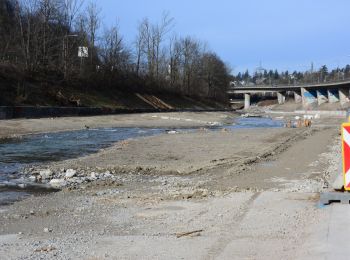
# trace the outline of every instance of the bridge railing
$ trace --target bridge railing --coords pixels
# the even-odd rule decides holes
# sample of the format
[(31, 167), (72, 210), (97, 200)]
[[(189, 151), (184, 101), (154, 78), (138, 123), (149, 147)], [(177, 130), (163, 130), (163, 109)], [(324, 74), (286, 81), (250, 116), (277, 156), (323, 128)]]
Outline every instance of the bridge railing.
[(349, 82), (350, 84), (350, 75), (346, 75), (348, 76), (342, 76), (338, 78), (334, 79), (335, 78), (326, 77), (321, 80), (320, 78), (306, 80), (300, 81), (295, 80), (283, 83), (279, 83), (277, 84), (273, 82), (270, 82), (262, 84), (258, 84), (251, 82), (246, 83), (248, 84), (239, 84), (231, 86), (231, 88), (241, 88), (248, 87), (246, 88), (252, 87), (256, 88), (261, 87), (261, 88), (272, 87), (277, 87), (275, 88), (282, 87), (294, 87), (292, 86), (299, 87), (305, 87), (315, 85), (324, 85)]

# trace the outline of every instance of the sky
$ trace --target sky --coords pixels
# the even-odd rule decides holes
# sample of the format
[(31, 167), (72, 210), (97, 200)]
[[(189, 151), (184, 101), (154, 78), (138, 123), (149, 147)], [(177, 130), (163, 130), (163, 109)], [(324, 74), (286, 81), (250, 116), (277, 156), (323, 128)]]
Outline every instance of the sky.
[(261, 64), (264, 69), (293, 70), (304, 71), (310, 69), (312, 61), (316, 69), (325, 63), (330, 69), (350, 63), (350, 0), (344, 0), (208, 0), (96, 0), (97, 4), (102, 8), (101, 15), (106, 26), (113, 24), (117, 21), (121, 32), (128, 43), (132, 42), (136, 36), (138, 23), (146, 17), (155, 22), (159, 22), (163, 12), (169, 12), (171, 17), (175, 18), (174, 31), (178, 35), (185, 36), (189, 35), (208, 43), (209, 48), (220, 56), (232, 69), (234, 74), (248, 70), (252, 72)]

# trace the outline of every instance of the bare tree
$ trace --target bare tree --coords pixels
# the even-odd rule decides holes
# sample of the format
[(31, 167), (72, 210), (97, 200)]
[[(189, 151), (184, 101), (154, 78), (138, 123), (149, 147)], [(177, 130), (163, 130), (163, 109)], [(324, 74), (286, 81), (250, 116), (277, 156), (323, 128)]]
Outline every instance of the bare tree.
[(80, 11), (83, 5), (84, 1), (85, 0), (62, 0), (63, 17), (65, 26), (67, 27), (67, 31), (70, 32), (72, 31), (72, 27), (74, 22)]
[(106, 29), (102, 38), (101, 46), (100, 51), (101, 60), (104, 67), (109, 70), (118, 72), (127, 70), (130, 63), (130, 52), (126, 48), (123, 42), (123, 38), (119, 32), (118, 24), (108, 29)]
[(199, 63), (204, 47), (199, 41), (194, 39), (190, 37), (187, 37), (181, 40), (182, 50), (182, 54), (183, 78), (182, 82), (185, 93), (190, 95), (195, 93), (194, 88), (195, 90), (196, 77), (198, 73), (199, 67)]
[[(146, 56), (148, 70), (148, 74), (151, 78), (156, 77), (154, 78), (159, 79), (161, 61), (162, 55), (162, 45), (164, 41), (166, 34), (171, 30), (173, 23), (173, 18), (170, 17), (168, 13), (163, 13), (161, 24), (151, 24), (146, 17), (140, 24), (138, 30), (137, 44), (138, 48), (137, 53), (137, 63), (139, 68), (141, 57), (142, 57), (141, 53)], [(144, 50), (141, 52), (140, 50)]]
[(160, 24), (157, 24), (153, 26), (152, 31), (152, 41), (154, 44), (154, 51), (156, 71), (155, 71), (157, 80), (159, 78), (159, 74), (160, 58), (161, 45), (166, 35), (172, 28), (174, 19), (170, 17), (169, 13), (163, 13), (162, 20)]
[(86, 23), (87, 31), (86, 29), (89, 39), (90, 59), (91, 66), (93, 64), (95, 52), (95, 49), (97, 36), (97, 32), (100, 27), (100, 17), (101, 9), (97, 6), (96, 2), (91, 1), (88, 5), (86, 11)]
[(36, 59), (38, 56), (39, 48), (41, 47), (33, 43), (35, 36), (39, 36), (38, 31), (40, 28), (35, 20), (32, 15), (39, 10), (40, 5), (39, 1), (33, 0), (25, 0), (21, 3), (16, 0), (15, 13), (18, 29), (18, 36), (20, 40), (21, 46), (21, 51), (24, 59), (25, 65), (26, 70), (33, 70), (33, 69), (37, 63)]
[(168, 72), (170, 80), (170, 84), (171, 88), (174, 88), (180, 85), (182, 83), (178, 82), (180, 81), (181, 74), (180, 76), (181, 70), (181, 58), (183, 50), (182, 47), (181, 43), (176, 36), (173, 36), (170, 40), (169, 53), (169, 57)]
[(138, 27), (138, 33), (135, 40), (134, 44), (135, 48), (136, 64), (136, 73), (139, 77), (140, 73), (140, 69), (142, 60), (143, 53), (145, 48), (145, 41), (144, 36), (145, 38), (146, 34), (144, 31), (145, 28), (144, 23), (146, 21), (144, 21), (140, 23)]
[(202, 93), (207, 97), (213, 98), (217, 100), (224, 100), (226, 97), (226, 93), (229, 83), (229, 78), (230, 72), (228, 67), (216, 54), (211, 52), (208, 52), (203, 54), (201, 61), (201, 79), (204, 84), (202, 84)]

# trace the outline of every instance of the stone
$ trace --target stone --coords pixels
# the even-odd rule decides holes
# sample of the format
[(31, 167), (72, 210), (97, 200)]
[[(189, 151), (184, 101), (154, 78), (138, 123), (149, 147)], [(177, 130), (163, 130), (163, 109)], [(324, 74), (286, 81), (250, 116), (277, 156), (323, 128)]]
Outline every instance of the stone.
[(44, 228), (44, 232), (47, 233), (53, 232), (52, 231), (52, 229), (46, 228)]
[(106, 171), (103, 175), (104, 178), (108, 178), (112, 177), (112, 173), (111, 175), (110, 171)]
[(92, 179), (97, 179), (98, 177), (96, 173), (94, 172), (92, 172), (90, 176)]
[(52, 179), (50, 182), (51, 187), (55, 188), (59, 188), (57, 189), (65, 187), (67, 183), (66, 182), (64, 179)]
[(50, 169), (45, 169), (47, 170), (41, 170), (39, 173), (39, 174), (43, 180), (48, 179), (52, 177), (53, 173)]
[(36, 177), (34, 176), (30, 176), (29, 179), (31, 182), (35, 182), (36, 181)]
[(77, 171), (72, 169), (67, 169), (65, 176), (67, 178), (71, 178), (75, 176), (76, 176)]

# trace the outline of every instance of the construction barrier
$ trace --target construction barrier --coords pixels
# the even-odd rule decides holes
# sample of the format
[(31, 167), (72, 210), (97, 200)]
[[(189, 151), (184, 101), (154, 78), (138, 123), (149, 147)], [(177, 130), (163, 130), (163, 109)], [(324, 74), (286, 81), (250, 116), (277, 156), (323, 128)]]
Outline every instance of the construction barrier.
[(345, 123), (343, 124), (342, 125), (342, 131), (341, 129), (342, 137), (342, 156), (344, 183), (344, 189), (348, 191), (350, 190), (350, 123)]

